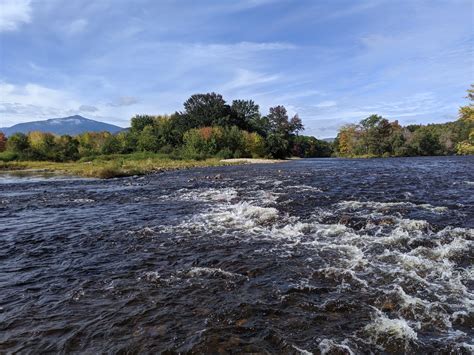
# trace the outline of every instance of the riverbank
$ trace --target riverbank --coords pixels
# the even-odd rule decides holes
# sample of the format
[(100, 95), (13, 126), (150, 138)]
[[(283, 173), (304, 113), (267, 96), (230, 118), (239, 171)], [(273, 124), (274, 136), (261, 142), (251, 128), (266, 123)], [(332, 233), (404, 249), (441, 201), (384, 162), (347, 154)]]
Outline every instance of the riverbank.
[(242, 164), (257, 164), (282, 162), (282, 160), (260, 159), (231, 159), (225, 160), (214, 158), (201, 160), (183, 159), (174, 159), (169, 156), (158, 154), (131, 154), (127, 155), (116, 155), (100, 156), (90, 160), (73, 162), (27, 161), (18, 161), (0, 162), (0, 171), (38, 171), (86, 177), (91, 177), (107, 179), (108, 178), (138, 175), (142, 175), (155, 172), (203, 167), (220, 166)]
[(277, 159), (273, 159), (253, 158), (235, 158), (233, 159), (227, 159), (221, 160), (222, 163), (233, 164), (269, 164), (285, 162), (286, 160)]

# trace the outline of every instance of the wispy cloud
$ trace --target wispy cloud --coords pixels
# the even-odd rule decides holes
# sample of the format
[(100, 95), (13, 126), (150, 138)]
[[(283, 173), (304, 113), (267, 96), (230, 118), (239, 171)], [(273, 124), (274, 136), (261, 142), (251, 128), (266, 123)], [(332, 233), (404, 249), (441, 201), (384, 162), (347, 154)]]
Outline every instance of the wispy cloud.
[(82, 32), (86, 29), (88, 24), (88, 20), (83, 18), (79, 18), (79, 19), (74, 20), (71, 22), (64, 25), (64, 31), (69, 35), (74, 35), (78, 34)]
[(333, 107), (337, 105), (336, 101), (322, 101), (315, 105), (313, 105), (317, 108), (324, 108)]
[[(110, 123), (118, 123), (123, 125), (127, 124), (134, 111), (128, 109), (124, 110), (122, 106), (130, 106), (139, 101), (132, 97), (121, 97), (116, 100), (115, 104), (111, 106), (105, 103), (98, 102), (94, 105), (81, 103), (82, 99), (75, 94), (64, 90), (58, 90), (33, 83), (29, 83), (25, 85), (16, 85), (4, 82), (0, 84), (0, 127), (9, 126), (17, 123), (58, 117), (62, 117), (77, 114), (84, 114), (92, 118), (97, 118)], [(150, 106), (142, 106), (143, 112), (150, 112)], [(117, 120), (116, 116), (125, 118), (121, 120)]]
[(15, 31), (23, 24), (29, 23), (31, 20), (32, 9), (30, 0), (2, 0), (0, 3), (0, 32), (11, 31)]
[(274, 82), (279, 79), (279, 75), (275, 74), (271, 75), (264, 74), (244, 69), (237, 69), (236, 74), (232, 80), (225, 84), (219, 89), (225, 91), (243, 88), (248, 87), (253, 87)]
[(113, 102), (109, 103), (109, 106), (115, 107), (128, 106), (133, 105), (139, 102), (139, 101), (136, 97), (130, 96), (122, 96), (118, 98)]
[(169, 113), (180, 109), (188, 96), (198, 92), (219, 91), (229, 101), (237, 98), (254, 99), (265, 113), (271, 105), (283, 104), (293, 113), (299, 113), (310, 135), (333, 136), (341, 124), (358, 121), (374, 112), (404, 122), (430, 122), (455, 116), (458, 106), (464, 103), (465, 90), (473, 80), (472, 1), (394, 1), (381, 0), (341, 1), (241, 0), (163, 1), (141, 0), (130, 2), (108, 0), (42, 1), (0, 0), (0, 47), (4, 54), (0, 68), (0, 118), (1, 124), (81, 112), (90, 117), (124, 125), (136, 113)]
[(0, 83), (0, 110), (2, 119), (1, 126), (35, 119), (57, 117), (67, 113), (69, 109), (80, 106), (79, 102), (67, 94), (60, 90), (51, 89), (37, 84), (29, 83), (25, 85), (15, 85), (7, 83)]
[(96, 107), (91, 105), (81, 105), (78, 109), (79, 111), (84, 112), (96, 112), (100, 110)]
[(280, 2), (284, 2), (284, 0), (241, 0), (237, 1), (218, 1), (215, 5), (211, 6), (209, 10), (213, 12), (224, 13), (232, 13), (251, 10), (255, 8), (274, 4)]

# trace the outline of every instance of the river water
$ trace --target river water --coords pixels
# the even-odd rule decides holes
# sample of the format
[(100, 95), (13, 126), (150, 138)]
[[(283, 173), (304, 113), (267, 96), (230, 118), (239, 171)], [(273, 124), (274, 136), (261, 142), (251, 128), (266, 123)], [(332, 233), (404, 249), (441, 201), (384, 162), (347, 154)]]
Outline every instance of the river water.
[(307, 354), (394, 353), (473, 353), (474, 319), (474, 157), (443, 157), (360, 160), (324, 159), (295, 161), (279, 164), (208, 168), (108, 180), (0, 176), (0, 352), (112, 352), (217, 353), (238, 352)]

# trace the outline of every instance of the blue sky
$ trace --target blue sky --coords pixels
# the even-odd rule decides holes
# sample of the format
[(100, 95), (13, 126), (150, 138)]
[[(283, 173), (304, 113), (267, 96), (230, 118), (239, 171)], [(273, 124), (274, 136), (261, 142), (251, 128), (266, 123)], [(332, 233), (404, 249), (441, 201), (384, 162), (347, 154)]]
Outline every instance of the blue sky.
[(223, 94), (227, 102), (238, 98), (253, 99), (260, 104), (262, 113), (277, 104), (284, 104), (290, 113), (298, 113), (306, 127), (306, 133), (322, 138), (335, 136), (340, 125), (357, 121), (375, 112), (405, 124), (439, 122), (456, 119), (458, 107), (466, 103), (465, 91), (474, 80), (473, 40), (474, 28), (473, 1), (466, 0), (204, 0), (0, 0), (0, 127), (22, 122), (77, 114), (126, 127), (131, 116), (137, 113), (160, 114), (182, 110), (182, 104), (191, 94), (214, 91)]

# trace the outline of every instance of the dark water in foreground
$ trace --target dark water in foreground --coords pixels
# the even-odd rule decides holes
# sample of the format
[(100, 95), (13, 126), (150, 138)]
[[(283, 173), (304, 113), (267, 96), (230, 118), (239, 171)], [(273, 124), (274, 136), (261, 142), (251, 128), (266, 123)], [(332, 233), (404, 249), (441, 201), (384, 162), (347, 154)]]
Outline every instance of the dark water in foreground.
[(187, 352), (328, 353), (333, 354), (377, 352), (410, 353), (469, 353), (473, 352), (474, 300), (474, 157), (361, 160), (305, 160), (281, 164), (200, 169), (105, 181), (8, 178), (0, 176), (0, 352)]

